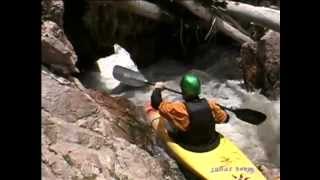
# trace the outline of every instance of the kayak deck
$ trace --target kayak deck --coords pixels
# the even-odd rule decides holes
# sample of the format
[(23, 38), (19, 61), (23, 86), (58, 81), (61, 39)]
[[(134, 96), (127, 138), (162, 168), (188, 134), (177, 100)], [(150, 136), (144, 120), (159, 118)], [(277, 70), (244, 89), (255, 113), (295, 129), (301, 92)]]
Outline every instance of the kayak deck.
[(240, 149), (233, 144), (230, 140), (221, 135), (220, 142), (218, 146), (212, 150), (205, 152), (200, 153), (189, 151), (183, 148), (177, 144), (169, 137), (164, 124), (164, 119), (155, 111), (148, 114), (148, 119), (158, 119), (158, 122), (153, 127), (156, 131), (158, 135), (165, 143), (170, 152), (178, 162), (195, 174), (200, 177), (204, 179), (223, 180), (235, 180), (239, 179), (246, 180), (264, 180), (266, 179), (262, 174), (248, 158), (242, 153)]

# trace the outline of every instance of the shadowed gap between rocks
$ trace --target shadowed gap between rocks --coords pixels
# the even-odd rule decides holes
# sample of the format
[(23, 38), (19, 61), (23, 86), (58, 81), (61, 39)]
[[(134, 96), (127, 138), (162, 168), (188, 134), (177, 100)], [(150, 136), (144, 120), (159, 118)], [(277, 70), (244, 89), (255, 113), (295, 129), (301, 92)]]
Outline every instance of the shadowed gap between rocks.
[[(207, 30), (201, 29), (198, 25), (194, 24), (195, 18), (191, 13), (183, 9), (178, 6), (170, 7), (179, 11), (177, 14), (182, 14), (184, 18), (185, 27), (181, 27), (180, 21), (174, 24), (166, 24), (135, 15), (125, 11), (96, 4), (83, 0), (76, 1), (70, 0), (65, 0), (64, 25), (65, 32), (70, 41), (73, 45), (79, 60), (77, 65), (82, 72), (94, 67), (94, 62), (100, 58), (113, 54), (113, 46), (116, 42), (129, 51), (132, 58), (139, 67), (143, 68), (155, 63), (162, 58), (172, 58), (185, 63), (191, 63), (194, 55), (198, 53), (196, 47), (199, 45), (204, 45), (208, 43), (204, 40)], [(218, 44), (236, 44), (229, 38), (218, 32), (213, 38), (213, 41)]]

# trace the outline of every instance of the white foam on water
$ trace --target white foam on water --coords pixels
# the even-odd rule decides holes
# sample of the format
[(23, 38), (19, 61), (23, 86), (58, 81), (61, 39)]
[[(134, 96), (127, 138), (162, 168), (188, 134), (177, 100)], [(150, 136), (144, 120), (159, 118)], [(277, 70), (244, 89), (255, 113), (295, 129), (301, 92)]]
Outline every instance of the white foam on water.
[[(253, 161), (259, 163), (266, 163), (271, 164), (277, 167), (280, 167), (280, 100), (274, 101), (269, 100), (258, 92), (247, 92), (242, 87), (243, 82), (241, 80), (213, 79), (215, 73), (219, 73), (217, 63), (214, 67), (208, 67), (207, 71), (205, 70), (193, 70), (196, 74), (200, 74), (200, 79), (206, 79), (203, 84), (201, 96), (207, 98), (213, 98), (223, 105), (242, 108), (248, 108), (262, 112), (267, 115), (267, 120), (259, 126), (249, 124), (238, 119), (234, 114), (230, 113), (231, 118), (228, 124), (217, 125), (216, 129), (232, 141)], [(154, 65), (143, 71), (145, 76), (150, 78), (148, 79), (152, 81), (165, 81), (167, 87), (179, 90), (179, 82), (182, 74), (188, 71), (182, 64), (170, 62), (168, 64), (166, 60), (164, 62)], [(134, 94), (131, 91), (129, 99), (137, 105), (142, 106), (145, 102), (150, 100), (152, 88), (147, 88), (142, 91), (140, 90), (133, 90)], [(179, 95), (164, 90), (162, 94), (163, 99), (182, 99)], [(121, 95), (125, 96), (130, 92), (126, 92)], [(226, 67), (224, 63), (219, 64)], [(230, 69), (228, 73), (230, 77)]]
[[(266, 114), (268, 119), (262, 124), (257, 126), (249, 124), (238, 119), (234, 114), (230, 113), (230, 121), (226, 124), (217, 125), (216, 129), (226, 137), (233, 141), (251, 160), (257, 163), (268, 163), (280, 168), (280, 100), (273, 101), (269, 100), (258, 92), (248, 92), (242, 88), (242, 83), (241, 76), (235, 54), (223, 52), (218, 56), (216, 51), (207, 56), (203, 55), (196, 60), (196, 64), (192, 67), (188, 67), (172, 59), (165, 59), (145, 69), (139, 69), (149, 81), (153, 82), (160, 81), (164, 81), (167, 87), (179, 90), (179, 82), (182, 75), (189, 70), (199, 75), (203, 83), (201, 96), (207, 98), (215, 98), (221, 104), (225, 106), (229, 106), (254, 109)], [(123, 90), (124, 91), (116, 96), (125, 96), (131, 101), (138, 106), (143, 106), (150, 98), (153, 87), (144, 87), (146, 88)], [(162, 95), (163, 99), (169, 99), (174, 100), (181, 99), (181, 96), (168, 91), (163, 91)], [(113, 64), (104, 66), (111, 71)], [(198, 69), (198, 65), (202, 65), (202, 70)], [(129, 63), (127, 67), (133, 65)], [(214, 53), (214, 57), (210, 56)]]
[(129, 53), (123, 48), (119, 45), (115, 43), (114, 48), (115, 53), (109, 56), (102, 58), (98, 59), (97, 62), (100, 72), (96, 72), (96, 73), (92, 75), (97, 77), (96, 78), (101, 82), (101, 86), (102, 88), (110, 90), (110, 91), (114, 89), (120, 85), (120, 81), (116, 80), (113, 75), (113, 70), (114, 66), (119, 65), (130, 69), (135, 71), (139, 71), (136, 65), (132, 59), (131, 58)]

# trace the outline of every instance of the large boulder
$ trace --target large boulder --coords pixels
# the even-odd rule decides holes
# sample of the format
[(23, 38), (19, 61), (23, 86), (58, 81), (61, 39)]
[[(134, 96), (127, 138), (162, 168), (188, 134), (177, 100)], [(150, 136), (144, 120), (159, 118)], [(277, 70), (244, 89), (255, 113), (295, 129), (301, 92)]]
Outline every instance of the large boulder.
[(256, 43), (244, 43), (241, 48), (241, 68), (243, 73), (243, 77), (247, 90), (251, 91), (255, 89), (261, 89), (261, 93), (271, 99), (277, 99), (280, 94), (280, 34), (276, 32), (270, 30)]
[(263, 165), (259, 165), (261, 166), (258, 166), (258, 168), (267, 179), (268, 180), (280, 180), (280, 170), (279, 168), (275, 168), (271, 166), (267, 167)]
[(62, 27), (63, 25), (64, 6), (64, 4), (63, 0), (43, 0), (41, 1), (42, 9), (42, 20), (44, 21), (49, 20), (54, 22), (58, 24), (58, 26)]
[(64, 14), (65, 10), (64, 5), (64, 0), (41, 0), (42, 10), (42, 20), (41, 31), (42, 63), (49, 67), (57, 73), (61, 75), (69, 76), (70, 74), (79, 72), (75, 65), (78, 59), (73, 46), (69, 41), (67, 37), (64, 32)]
[(264, 69), (264, 86), (262, 92), (264, 94), (268, 97), (274, 99), (278, 97), (280, 93), (280, 34), (276, 32), (270, 31), (258, 42), (258, 56), (262, 61)]
[(177, 165), (170, 160), (165, 162), (152, 156), (144, 149), (147, 145), (150, 134), (147, 127), (135, 120), (133, 105), (124, 99), (115, 99), (97, 91), (80, 90), (74, 83), (61, 77), (57, 77), (50, 72), (43, 69), (42, 74), (42, 178), (50, 180), (57, 179), (66, 179), (70, 180), (91, 179), (101, 180), (118, 179), (184, 179), (177, 169)]
[(41, 29), (42, 59), (42, 63), (43, 63), (52, 67), (60, 73), (67, 75), (75, 72), (79, 72), (75, 65), (77, 60), (77, 56), (74, 51), (73, 47), (65, 35), (63, 31), (55, 22), (51, 21), (46, 21), (42, 23)]

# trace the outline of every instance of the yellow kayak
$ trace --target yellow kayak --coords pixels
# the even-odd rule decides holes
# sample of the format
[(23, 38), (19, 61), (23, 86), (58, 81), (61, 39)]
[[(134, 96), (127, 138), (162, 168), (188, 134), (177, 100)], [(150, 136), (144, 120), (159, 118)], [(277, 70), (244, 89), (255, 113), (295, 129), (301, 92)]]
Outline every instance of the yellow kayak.
[(212, 150), (207, 152), (203, 152), (199, 153), (190, 151), (183, 148), (179, 145), (174, 142), (172, 138), (169, 137), (167, 132), (165, 128), (164, 120), (155, 109), (151, 111), (147, 111), (147, 118), (152, 121), (152, 126), (155, 130), (160, 138), (163, 140), (167, 147), (170, 152), (169, 153), (174, 156), (175, 159), (186, 168), (202, 179), (215, 180), (267, 180), (262, 174), (248, 158), (242, 153), (240, 149), (235, 146), (232, 142), (225, 137), (220, 134), (220, 142), (218, 146)]

